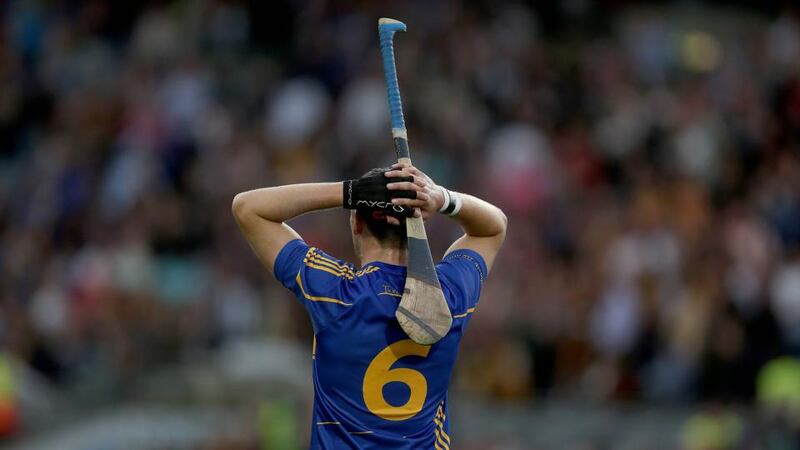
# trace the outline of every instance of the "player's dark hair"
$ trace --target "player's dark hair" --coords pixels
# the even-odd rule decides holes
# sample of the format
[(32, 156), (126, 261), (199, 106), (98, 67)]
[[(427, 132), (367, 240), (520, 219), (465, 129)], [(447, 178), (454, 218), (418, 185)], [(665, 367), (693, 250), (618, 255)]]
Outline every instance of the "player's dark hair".
[[(382, 212), (375, 214), (377, 211), (369, 209), (357, 209), (356, 213), (365, 223), (368, 230), (374, 236), (385, 246), (400, 247), (405, 247), (407, 242), (407, 238), (405, 226), (405, 217), (397, 217), (401, 225), (393, 225), (388, 223)], [(388, 167), (378, 168), (374, 168), (362, 175), (362, 178), (378, 175), (392, 169)]]

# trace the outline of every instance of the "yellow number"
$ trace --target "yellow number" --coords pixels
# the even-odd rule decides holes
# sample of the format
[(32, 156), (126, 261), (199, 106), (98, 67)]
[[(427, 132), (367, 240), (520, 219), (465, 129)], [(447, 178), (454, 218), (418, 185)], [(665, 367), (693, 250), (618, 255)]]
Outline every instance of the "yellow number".
[[(386, 420), (397, 421), (407, 420), (421, 411), (427, 395), (427, 382), (423, 374), (418, 371), (407, 368), (390, 369), (392, 365), (401, 358), (414, 355), (426, 358), (431, 347), (418, 344), (409, 339), (400, 341), (390, 345), (383, 350), (372, 360), (365, 373), (363, 384), (363, 395), (365, 403), (370, 412)], [(393, 406), (386, 401), (383, 395), (383, 387), (390, 382), (398, 382), (408, 385), (410, 392), (409, 399), (405, 404), (398, 406)]]

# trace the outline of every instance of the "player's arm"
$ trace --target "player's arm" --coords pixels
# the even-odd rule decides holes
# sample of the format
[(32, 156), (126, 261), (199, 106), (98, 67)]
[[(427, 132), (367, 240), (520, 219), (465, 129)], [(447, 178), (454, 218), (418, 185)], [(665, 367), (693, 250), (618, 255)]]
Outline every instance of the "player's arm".
[[(237, 194), (233, 200), (232, 211), (241, 230), (256, 254), (268, 270), (272, 271), (278, 254), (287, 243), (300, 237), (293, 229), (284, 223), (293, 218), (309, 212), (338, 207), (353, 209), (368, 206), (373, 209), (384, 209), (388, 214), (405, 215), (413, 214), (413, 208), (398, 208), (390, 202), (392, 196), (417, 197), (417, 191), (390, 192), (387, 188), (387, 184), (390, 180), (381, 173), (371, 175), (365, 175), (358, 179), (332, 183), (311, 183), (287, 185), (253, 190)], [(412, 178), (403, 178), (405, 182)]]
[[(483, 257), (488, 269), (490, 269), (497, 254), (504, 241), (507, 227), (507, 219), (504, 213), (497, 207), (485, 201), (471, 195), (459, 193), (461, 204), (460, 210), (452, 218), (460, 224), (465, 234), (454, 242), (447, 251), (446, 254), (458, 249), (470, 249), (475, 251)], [(391, 190), (416, 190), (418, 194), (418, 199), (396, 198), (391, 201), (395, 204), (419, 208), (424, 219), (435, 213), (441, 209), (447, 200), (446, 193), (425, 174), (411, 165), (397, 164), (394, 171), (386, 173), (387, 177), (414, 176), (414, 182), (397, 182), (386, 185)]]
[(236, 194), (232, 204), (232, 212), (242, 232), (259, 259), (268, 270), (272, 271), (275, 260), (281, 250), (288, 242), (300, 238), (299, 234), (283, 222), (309, 212), (342, 206), (343, 192), (343, 182), (333, 183), (314, 183), (287, 185), (253, 190)]
[(495, 258), (505, 240), (507, 225), (507, 217), (499, 208), (483, 200), (468, 194), (460, 193), (463, 205), (459, 213), (453, 217), (461, 226), (466, 234), (459, 238), (448, 248), (445, 255), (455, 250), (464, 248), (474, 250), (482, 256), (489, 270), (492, 266)]

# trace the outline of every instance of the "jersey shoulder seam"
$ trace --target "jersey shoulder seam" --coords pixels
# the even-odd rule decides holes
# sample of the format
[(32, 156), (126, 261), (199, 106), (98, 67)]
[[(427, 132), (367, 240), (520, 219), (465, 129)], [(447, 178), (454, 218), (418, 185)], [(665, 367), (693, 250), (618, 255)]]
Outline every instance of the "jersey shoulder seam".
[(466, 253), (462, 252), (452, 252), (444, 257), (443, 260), (459, 258), (466, 260), (472, 263), (478, 272), (481, 284), (483, 284), (485, 280), (485, 276), (479, 262), (475, 260), (472, 256)]

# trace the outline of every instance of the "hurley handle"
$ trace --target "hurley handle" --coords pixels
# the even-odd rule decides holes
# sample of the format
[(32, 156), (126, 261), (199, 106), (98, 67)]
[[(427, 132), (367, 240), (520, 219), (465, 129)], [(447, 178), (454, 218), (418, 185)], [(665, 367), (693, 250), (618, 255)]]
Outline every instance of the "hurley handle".
[(398, 161), (410, 163), (410, 156), (399, 88), (393, 48), (393, 38), (396, 31), (406, 31), (406, 25), (394, 19), (386, 18), (380, 18), (378, 27), (380, 46), (382, 57), (392, 129), (392, 134)]

